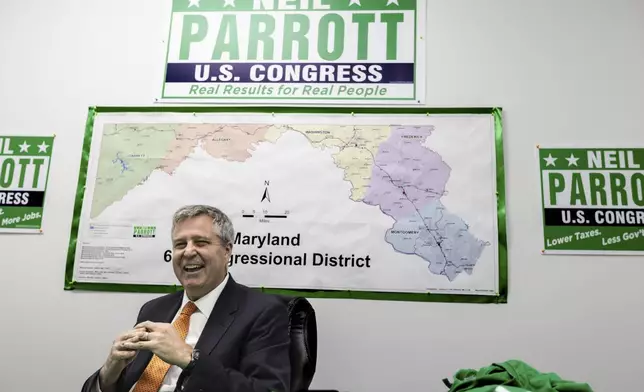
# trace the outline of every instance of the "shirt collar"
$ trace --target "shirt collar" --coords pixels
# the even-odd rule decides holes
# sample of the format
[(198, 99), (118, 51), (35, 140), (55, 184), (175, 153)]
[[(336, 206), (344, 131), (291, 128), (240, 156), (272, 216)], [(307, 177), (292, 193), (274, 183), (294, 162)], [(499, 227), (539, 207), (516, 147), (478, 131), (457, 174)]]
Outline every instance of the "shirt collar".
[[(208, 318), (210, 315), (216, 303), (227, 283), (228, 282), (229, 274), (227, 273), (223, 281), (214, 289), (199, 299), (194, 302), (200, 312)], [(190, 300), (184, 290), (183, 299), (181, 309), (187, 302), (191, 301)]]

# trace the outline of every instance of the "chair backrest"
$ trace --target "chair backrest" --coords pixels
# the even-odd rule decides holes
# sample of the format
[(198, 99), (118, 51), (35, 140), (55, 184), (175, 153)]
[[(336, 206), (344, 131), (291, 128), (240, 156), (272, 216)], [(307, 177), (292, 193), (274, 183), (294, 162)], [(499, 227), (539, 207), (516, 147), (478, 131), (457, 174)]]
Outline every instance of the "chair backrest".
[(291, 369), (291, 391), (296, 392), (307, 391), (313, 379), (316, 370), (317, 356), (317, 328), (315, 311), (310, 303), (306, 298), (300, 297), (290, 297), (282, 296), (282, 299), (287, 303), (289, 318), (289, 332), (291, 343), (290, 351)]

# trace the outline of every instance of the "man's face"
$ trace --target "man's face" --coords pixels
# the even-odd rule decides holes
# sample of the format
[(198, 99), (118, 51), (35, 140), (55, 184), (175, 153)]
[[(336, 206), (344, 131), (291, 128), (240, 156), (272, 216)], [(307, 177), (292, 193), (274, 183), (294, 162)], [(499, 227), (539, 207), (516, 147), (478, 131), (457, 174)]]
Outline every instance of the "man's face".
[(230, 244), (224, 245), (213, 226), (213, 219), (206, 215), (185, 220), (175, 225), (172, 235), (173, 249), (173, 267), (175, 274), (191, 300), (195, 300), (203, 296), (216, 287), (225, 277), (227, 265), (232, 249)]

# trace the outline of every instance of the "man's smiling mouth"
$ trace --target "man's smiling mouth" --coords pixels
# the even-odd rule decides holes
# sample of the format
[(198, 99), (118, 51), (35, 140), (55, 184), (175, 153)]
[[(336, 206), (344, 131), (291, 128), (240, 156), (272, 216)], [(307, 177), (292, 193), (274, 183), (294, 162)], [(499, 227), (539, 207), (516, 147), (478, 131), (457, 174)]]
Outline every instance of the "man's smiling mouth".
[(189, 272), (195, 272), (200, 270), (204, 268), (204, 265), (202, 264), (188, 264), (183, 267), (183, 269), (184, 271)]

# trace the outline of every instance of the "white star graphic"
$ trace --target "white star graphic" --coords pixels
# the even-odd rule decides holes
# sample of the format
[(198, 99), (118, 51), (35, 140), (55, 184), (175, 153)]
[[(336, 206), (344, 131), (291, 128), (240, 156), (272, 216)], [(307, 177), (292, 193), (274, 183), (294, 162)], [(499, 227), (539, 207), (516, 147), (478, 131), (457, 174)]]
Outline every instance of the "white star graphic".
[(231, 7), (235, 7), (235, 0), (224, 0), (224, 7), (231, 6)]
[(386, 6), (388, 6), (394, 4), (398, 6), (399, 6), (398, 0), (388, 0)]
[(200, 3), (199, 5), (200, 0), (189, 0), (189, 3), (188, 8), (195, 6), (196, 7), (200, 7)]
[(555, 161), (558, 159), (554, 157), (553, 158), (551, 154), (549, 154), (549, 156), (543, 159), (546, 161), (546, 166), (551, 166), (549, 165), (555, 166)]
[(25, 142), (27, 141), (23, 141), (23, 144), (19, 145), (20, 149), (20, 152), (28, 152), (30, 145)]
[(575, 157), (571, 152), (571, 156), (567, 158), (565, 158), (568, 162), (568, 166), (578, 166), (577, 163), (577, 162), (579, 158)]
[(356, 5), (361, 6), (360, 0), (350, 0), (349, 5), (350, 6), (355, 4)]
[(46, 153), (49, 146), (50, 145), (45, 144), (44, 140), (42, 143), (43, 144), (38, 145), (39, 151), (37, 152), (42, 153), (40, 152)]

